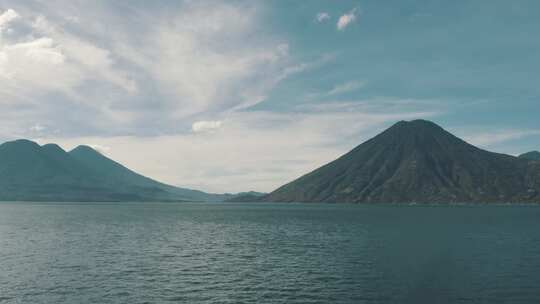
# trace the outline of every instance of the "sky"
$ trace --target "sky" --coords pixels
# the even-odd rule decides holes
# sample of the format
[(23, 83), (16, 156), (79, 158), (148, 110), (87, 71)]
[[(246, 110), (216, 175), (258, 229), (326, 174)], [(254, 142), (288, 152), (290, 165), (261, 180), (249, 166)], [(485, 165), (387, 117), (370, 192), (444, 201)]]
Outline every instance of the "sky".
[(540, 88), (538, 75), (540, 66), (540, 1), (414, 0), (392, 1), (367, 0), (257, 1), (138, 1), (10, 1), (0, 0), (0, 142), (26, 137), (42, 144), (54, 142), (68, 150), (80, 144), (89, 145), (137, 172), (170, 184), (212, 192), (269, 191), (334, 159), (400, 120), (429, 119), (471, 143), (492, 151), (515, 155), (532, 150), (540, 150)]

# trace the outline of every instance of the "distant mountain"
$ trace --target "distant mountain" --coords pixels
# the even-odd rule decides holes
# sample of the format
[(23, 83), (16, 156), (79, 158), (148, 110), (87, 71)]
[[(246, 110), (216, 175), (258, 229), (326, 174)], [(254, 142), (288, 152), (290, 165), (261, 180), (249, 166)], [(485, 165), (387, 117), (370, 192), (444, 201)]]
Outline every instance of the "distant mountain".
[(529, 152), (519, 155), (519, 158), (530, 160), (540, 161), (540, 152), (538, 151), (533, 151)]
[(210, 194), (200, 191), (180, 188), (164, 184), (136, 173), (87, 146), (79, 146), (68, 153), (54, 143), (41, 146), (34, 142), (27, 140), (17, 140), (0, 145), (0, 200), (59, 201), (222, 201), (233, 196), (231, 195)]
[(532, 162), (512, 156), (485, 151), (467, 143), (451, 134), (432, 122), (421, 120), (409, 121), (401, 121), (332, 162), (283, 186), (261, 199), (265, 201), (282, 202), (341, 202), (364, 203), (489, 203), (540, 202), (540, 163)]
[(260, 200), (263, 196), (267, 195), (267, 193), (256, 192), (254, 191), (251, 191), (247, 192), (243, 192), (233, 195), (225, 201), (228, 202), (255, 202)]

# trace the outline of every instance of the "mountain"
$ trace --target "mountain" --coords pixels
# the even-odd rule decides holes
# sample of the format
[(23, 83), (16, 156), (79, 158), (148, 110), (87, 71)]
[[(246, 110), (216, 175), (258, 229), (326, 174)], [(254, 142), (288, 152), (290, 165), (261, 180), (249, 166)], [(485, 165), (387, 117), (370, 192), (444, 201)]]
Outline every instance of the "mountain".
[(231, 197), (231, 195), (210, 194), (200, 191), (180, 188), (161, 183), (136, 173), (87, 146), (79, 146), (68, 153), (56, 144), (49, 144), (41, 146), (34, 142), (27, 140), (17, 140), (0, 144), (0, 200), (57, 201), (222, 201)]
[(267, 195), (267, 193), (263, 193), (254, 191), (251, 191), (247, 192), (243, 192), (232, 195), (233, 196), (224, 201), (227, 202), (238, 202), (236, 203), (243, 202), (256, 202), (260, 200), (263, 196)]
[(200, 191), (176, 187), (161, 183), (132, 171), (120, 164), (106, 157), (88, 146), (80, 145), (68, 153), (80, 163), (93, 170), (97, 174), (111, 185), (128, 185), (132, 187), (140, 187), (150, 189), (160, 189), (170, 194), (174, 198), (179, 198), (184, 200), (207, 201), (222, 201), (232, 196), (227, 194), (211, 194)]
[(522, 154), (518, 156), (520, 158), (529, 160), (540, 161), (540, 152), (538, 151), (532, 151), (530, 152), (529, 152)]
[(340, 202), (363, 203), (498, 203), (521, 202), (540, 202), (540, 163), (532, 162), (512, 156), (485, 151), (467, 143), (451, 134), (432, 122), (421, 120), (401, 121), (336, 160), (321, 167), (274, 191), (262, 198), (263, 201), (282, 202)]

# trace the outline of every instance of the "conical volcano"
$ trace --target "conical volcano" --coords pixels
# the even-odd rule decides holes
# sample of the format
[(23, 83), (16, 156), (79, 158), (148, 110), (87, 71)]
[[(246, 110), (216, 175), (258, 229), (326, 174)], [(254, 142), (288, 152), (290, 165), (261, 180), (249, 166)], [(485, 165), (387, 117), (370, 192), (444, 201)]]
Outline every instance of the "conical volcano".
[(540, 202), (540, 165), (516, 157), (486, 151), (469, 144), (453, 135), (434, 123), (424, 120), (416, 120), (408, 122), (402, 120), (375, 137), (358, 146), (338, 159), (276, 190), (265, 197), (264, 201), (289, 202), (342, 202), (365, 203), (475, 203)]

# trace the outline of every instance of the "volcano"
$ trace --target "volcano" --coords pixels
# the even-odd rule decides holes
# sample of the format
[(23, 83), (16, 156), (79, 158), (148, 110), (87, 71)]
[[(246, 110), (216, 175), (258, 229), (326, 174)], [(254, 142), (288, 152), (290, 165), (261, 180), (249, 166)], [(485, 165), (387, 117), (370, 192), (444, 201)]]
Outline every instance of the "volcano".
[(466, 142), (446, 131), (435, 123), (424, 120), (398, 122), (380, 134), (358, 146), (343, 156), (281, 187), (262, 198), (263, 201), (280, 202), (389, 203), (527, 203), (540, 202), (540, 163), (508, 155), (485, 151)]

